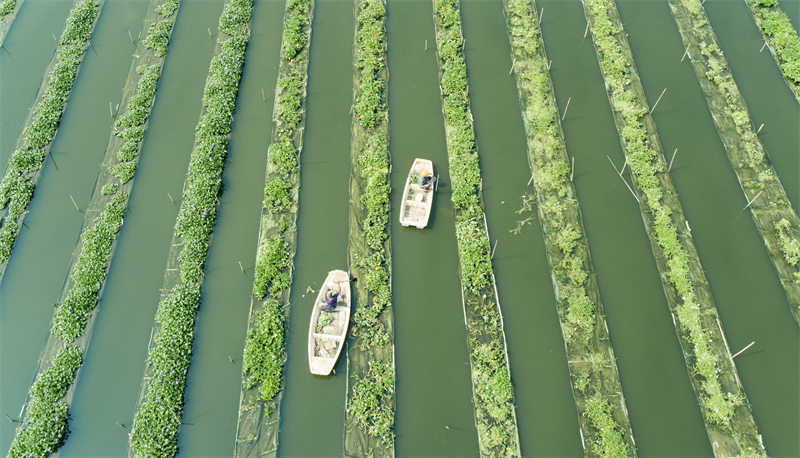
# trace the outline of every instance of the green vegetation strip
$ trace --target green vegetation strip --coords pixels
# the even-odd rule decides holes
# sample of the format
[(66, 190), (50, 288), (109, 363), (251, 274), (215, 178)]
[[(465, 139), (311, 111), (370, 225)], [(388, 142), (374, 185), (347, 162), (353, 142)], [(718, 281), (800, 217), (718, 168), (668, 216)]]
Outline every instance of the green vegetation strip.
[(273, 111), (272, 141), (269, 145), (254, 278), (247, 335), (244, 348), (241, 393), (234, 456), (276, 456), (283, 384), (282, 377), (283, 366), (286, 360), (285, 335), (289, 314), (290, 288), (293, 274), (292, 269), (296, 247), (298, 199), (300, 182), (299, 160), (302, 149), (309, 48), (314, 7), (313, 0), (288, 0), (286, 4), (279, 71)]
[(614, 0), (584, 0), (584, 10), (592, 31), (597, 55), (606, 84), (609, 100), (640, 205), (645, 224), (681, 345), (691, 382), (701, 409), (715, 454), (719, 456), (748, 455), (765, 455), (764, 449), (744, 391), (739, 383), (734, 363), (726, 344), (712, 296), (684, 217), (681, 205), (671, 181), (656, 132)]
[(787, 16), (781, 9), (777, 0), (745, 0), (752, 13), (757, 24), (781, 70), (787, 83), (794, 93), (796, 98), (800, 103), (800, 38)]
[[(204, 275), (203, 269), (216, 216), (216, 202), (222, 183), (222, 175), (249, 35), (249, 24), (254, 0), (228, 0), (220, 17), (216, 52), (210, 64), (202, 101), (203, 112), (196, 128), (196, 136), (175, 228), (173, 242), (164, 283), (167, 292), (158, 305), (153, 333), (151, 338), (142, 392), (130, 435), (130, 452), (139, 455), (172, 456), (177, 453), (178, 432), (181, 422), (183, 398), (192, 351), (194, 320), (201, 296), (200, 290)], [(179, 279), (171, 276), (171, 268), (178, 269)]]
[(37, 100), (29, 116), (15, 151), (11, 154), (8, 167), (0, 183), (0, 210), (5, 209), (5, 214), (0, 225), (0, 282), (1, 282), (16, 239), (21, 228), (45, 159), (56, 134), (80, 65), (90, 44), (90, 39), (105, 0), (80, 0), (74, 6), (67, 19), (65, 28), (59, 39), (56, 53), (50, 66), (51, 69), (47, 81), (42, 83)]
[(350, 232), (349, 253), (351, 274), (360, 280), (352, 286), (355, 306), (353, 341), (348, 350), (347, 402), (344, 445), (346, 456), (394, 456), (395, 390), (395, 373), (393, 335), (394, 324), (391, 303), (391, 247), (389, 238), (390, 196), (389, 172), (387, 87), (388, 73), (386, 62), (385, 0), (358, 0), (356, 6), (356, 26), (354, 42), (354, 67), (355, 75), (351, 151), (352, 170), (350, 186)]
[(3, 45), (5, 38), (13, 23), (24, 1), (25, 0), (0, 0), (0, 48)]
[(636, 453), (634, 440), (621, 388), (620, 380), (596, 281), (575, 190), (570, 177), (570, 167), (552, 83), (546, 64), (547, 60), (539, 24), (528, 0), (504, 0), (515, 74), (526, 133), (529, 158), (538, 205), (539, 220), (542, 226), (557, 300), (557, 307), (570, 370), (573, 394), (577, 406), (585, 453), (591, 456), (630, 456)]
[(440, 74), (440, 79), (452, 191), (451, 199), (455, 210), (455, 227), (459, 254), (463, 304), (470, 352), (475, 420), (479, 438), (480, 453), (484, 456), (509, 455), (521, 455), (514, 403), (514, 396), (509, 367), (501, 311), (497, 296), (490, 256), (489, 239), (481, 203), (479, 158), (476, 149), (472, 115), (469, 106), (466, 67), (463, 55), (463, 36), (461, 28), (460, 6), (457, 0), (434, 0), (434, 18)]
[(747, 200), (751, 215), (764, 241), (771, 260), (785, 289), (794, 318), (800, 325), (800, 220), (794, 211), (753, 125), (744, 100), (735, 82), (704, 10), (699, 0), (670, 1), (671, 10), (683, 40), (691, 56), (691, 62), (706, 98), (709, 109), (732, 166)]
[[(36, 386), (49, 377), (54, 367), (64, 362), (58, 357), (67, 350), (80, 356), (89, 344), (92, 323), (89, 319), (94, 313), (100, 292), (105, 282), (117, 235), (122, 223), (132, 185), (130, 179), (138, 161), (140, 143), (155, 96), (164, 56), (146, 50), (151, 47), (144, 44), (135, 52), (140, 58), (134, 58), (123, 95), (127, 100), (126, 112), (118, 118), (107, 148), (104, 170), (98, 178), (89, 211), (103, 208), (90, 226), (86, 218), (72, 268), (54, 316), (50, 334), (41, 358), (37, 379), (29, 394), (29, 410), (18, 431), (10, 451), (12, 455), (36, 455), (49, 454), (62, 443), (66, 436), (67, 416), (49, 417), (51, 421), (42, 421), (43, 406), (49, 406), (52, 413), (69, 407), (72, 393), (68, 391), (75, 378), (62, 377), (59, 387), (60, 396), (42, 398)], [(149, 17), (156, 11), (174, 22), (174, 14), (179, 5), (179, 0), (166, 0), (151, 11)], [(116, 172), (120, 165), (131, 164), (125, 170), (130, 170), (131, 176), (119, 177)], [(121, 140), (129, 129), (136, 129), (138, 140)], [(59, 442), (44, 438), (56, 431), (63, 432)], [(31, 427), (36, 423), (52, 425), (47, 435), (42, 427)], [(152, 33), (152, 25), (147, 32)]]

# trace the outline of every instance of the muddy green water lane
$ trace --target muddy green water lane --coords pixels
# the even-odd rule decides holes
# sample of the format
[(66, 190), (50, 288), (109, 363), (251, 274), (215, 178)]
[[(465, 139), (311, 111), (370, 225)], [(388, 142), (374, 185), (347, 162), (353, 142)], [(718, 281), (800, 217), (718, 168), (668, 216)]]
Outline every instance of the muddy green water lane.
[[(71, 411), (70, 437), (60, 452), (66, 456), (84, 456), (93, 455), (120, 456), (126, 453), (129, 431), (141, 385), (148, 343), (162, 284), (167, 255), (178, 210), (168, 197), (167, 192), (179, 203), (200, 110), (202, 93), (215, 40), (207, 35), (207, 27), (215, 28), (222, 8), (223, 1), (190, 2), (183, 3), (177, 18), (146, 135), (143, 141), (140, 160), (131, 197), (99, 308), (93, 334), (78, 381)], [(125, 424), (126, 428), (119, 427), (115, 421)]]
[[(34, 377), (34, 373), (52, 318), (53, 308), (46, 300), (55, 301), (61, 292), (84, 218), (75, 208), (70, 200), (70, 194), (82, 210), (88, 205), (113, 120), (108, 114), (108, 101), (119, 100), (122, 86), (130, 67), (130, 53), (133, 47), (125, 30), (140, 28), (147, 4), (122, 0), (110, 0), (105, 5), (93, 36), (94, 47), (89, 49), (81, 68), (52, 147), (58, 168), (49, 162), (45, 165), (25, 222), (30, 229), (23, 229), (16, 243), (0, 293), (0, 333), (2, 341), (1, 411), (17, 416)], [(0, 440), (1, 450), (8, 450), (15, 425), (5, 422)]]
[[(665, 3), (623, 0), (618, 3), (647, 98), (652, 106), (665, 86), (669, 88), (653, 114), (664, 149), (671, 155), (675, 147), (679, 148), (671, 174), (678, 192), (713, 293), (730, 349), (733, 353), (755, 340), (758, 345), (736, 359), (738, 371), (769, 454), (775, 456), (799, 456), (800, 452), (796, 434), (800, 427), (800, 398), (798, 394), (800, 367), (800, 335), (783, 290), (750, 215), (741, 211), (747, 204), (718, 135), (691, 64), (677, 65), (676, 61), (684, 48), (676, 26)], [(770, 89), (783, 94), (785, 85), (777, 85)]]
[(352, 63), (352, 48), (354, 28), (353, 3), (346, 0), (317, 0), (312, 28), (309, 63), (307, 117), (301, 155), (301, 179), (299, 201), (297, 251), (294, 263), (294, 278), (291, 293), (291, 309), (287, 342), (288, 359), (284, 369), (284, 397), (282, 402), (279, 444), (279, 454), (287, 456), (342, 455), (343, 439), (346, 373), (342, 358), (331, 376), (321, 377), (310, 375), (307, 352), (309, 320), (316, 295), (328, 272), (335, 269), (348, 270), (347, 257), (349, 205), (350, 139), (353, 72)]
[[(475, 124), (477, 148), (480, 156), (484, 203), (492, 246), (496, 246), (493, 263), (504, 323), (515, 395), (521, 452), (527, 455), (548, 456), (576, 456), (582, 453), (577, 414), (571, 390), (565, 349), (554, 302), (555, 298), (541, 228), (534, 208), (519, 215), (523, 195), (533, 195), (533, 189), (527, 185), (531, 174), (527, 158), (527, 148), (515, 81), (508, 71), (512, 64), (502, 3), (498, 1), (466, 0), (462, 2), (463, 27), (467, 44), (465, 52), (468, 73), (470, 98)], [(531, 218), (518, 235), (510, 233), (521, 221)]]
[(780, 8), (785, 12), (796, 31), (800, 31), (800, 0), (780, 0), (779, 3)]
[[(281, 39), (284, 4), (283, 0), (269, 0), (255, 3), (250, 27), (253, 32), (248, 46), (224, 175), (223, 193), (208, 258), (206, 262), (202, 302), (197, 314), (193, 355), (188, 377), (185, 398), (184, 421), (193, 424), (182, 428), (179, 443), (180, 453), (185, 456), (229, 456), (234, 449), (241, 383), (241, 363), (249, 310), (263, 190), (273, 104)], [(261, 89), (270, 96), (265, 103), (261, 96)], [(239, 261), (244, 266), (245, 274), (240, 270)]]
[(549, 58), (553, 60), (551, 72), (561, 113), (571, 96), (570, 108), (563, 123), (569, 155), (575, 157), (575, 185), (582, 212), (590, 249), (605, 310), (636, 445), (640, 456), (696, 456), (712, 454), (699, 409), (687, 375), (686, 369), (638, 205), (609, 163), (606, 154), (620, 167), (624, 161), (594, 49), (589, 37), (582, 41), (586, 23), (580, 2), (537, 1), (538, 8), (545, 8), (543, 35)]
[(759, 138), (768, 152), (770, 159), (795, 211), (800, 213), (800, 136), (798, 132), (800, 117), (800, 106), (783, 79), (781, 72), (774, 58), (765, 50), (759, 54), (764, 39), (744, 2), (711, 0), (704, 5), (736, 83), (746, 102), (752, 122), (757, 129), (763, 122), (765, 126)]
[(72, 1), (28, 0), (20, 10), (3, 44), (3, 50), (0, 50), (0, 173), (4, 172), (8, 164), (8, 160), (14, 148), (42, 80), (43, 74), (53, 55), (56, 45), (52, 35), (58, 36), (62, 33), (69, 10), (72, 5)]
[[(458, 268), (458, 258), (454, 227), (454, 215), (450, 199), (449, 176), (442, 107), (439, 89), (431, 2), (426, 0), (388, 1), (387, 20), (389, 81), (390, 148), (392, 159), (392, 210), (391, 214), (393, 305), (395, 317), (395, 350), (397, 383), (396, 452), (398, 456), (478, 456), (477, 432), (475, 428), (467, 344)], [(402, 227), (397, 219), (408, 169), (416, 157), (430, 158), (441, 180), (433, 205), (428, 227), (423, 230)]]

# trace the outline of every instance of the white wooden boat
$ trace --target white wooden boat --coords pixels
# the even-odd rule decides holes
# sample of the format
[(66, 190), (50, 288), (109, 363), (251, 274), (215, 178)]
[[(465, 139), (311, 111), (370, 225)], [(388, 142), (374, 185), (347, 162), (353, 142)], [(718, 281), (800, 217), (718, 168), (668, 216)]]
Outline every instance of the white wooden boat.
[[(410, 170), (405, 186), (401, 203), (400, 216), (400, 223), (404, 226), (414, 226), (418, 228), (424, 228), (427, 226), (432, 206), (435, 181), (432, 161), (426, 159), (416, 158)], [(420, 177), (426, 172), (431, 178), (430, 185), (430, 189), (424, 189), (420, 186), (419, 181)]]
[[(350, 319), (350, 280), (347, 272), (340, 270), (330, 271), (315, 300), (310, 321), (308, 344), (309, 367), (312, 374), (319, 375), (329, 375), (335, 366), (344, 346)], [(320, 310), (325, 304), (325, 295), (329, 290), (333, 293), (339, 293), (335, 310)]]

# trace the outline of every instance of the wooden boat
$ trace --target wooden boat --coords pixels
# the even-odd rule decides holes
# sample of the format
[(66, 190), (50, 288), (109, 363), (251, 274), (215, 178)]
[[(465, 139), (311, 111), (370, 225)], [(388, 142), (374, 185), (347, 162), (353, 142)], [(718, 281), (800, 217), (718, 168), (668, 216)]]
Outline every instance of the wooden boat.
[[(426, 159), (416, 158), (413, 163), (406, 182), (401, 203), (400, 218), (401, 225), (406, 226), (414, 226), (418, 228), (424, 228), (427, 226), (432, 206), (434, 190), (433, 186), (435, 183), (433, 165), (431, 161)], [(419, 184), (419, 178), (426, 172), (431, 178), (430, 185), (430, 189), (423, 189)]]
[[(330, 271), (315, 300), (310, 321), (308, 344), (309, 367), (312, 374), (319, 375), (330, 375), (342, 351), (346, 338), (350, 317), (350, 280), (347, 272), (340, 270)], [(328, 291), (339, 292), (335, 309), (331, 310), (322, 310), (321, 307), (325, 305), (325, 296)]]

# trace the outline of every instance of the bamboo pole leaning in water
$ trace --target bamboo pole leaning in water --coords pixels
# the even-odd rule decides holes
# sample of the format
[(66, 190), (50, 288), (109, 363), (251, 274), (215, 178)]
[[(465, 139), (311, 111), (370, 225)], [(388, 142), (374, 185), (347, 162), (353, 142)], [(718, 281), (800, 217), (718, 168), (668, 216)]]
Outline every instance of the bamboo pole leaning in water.
[(618, 170), (608, 155), (607, 157), (612, 166), (618, 174), (635, 199), (636, 199), (639, 204), (640, 200), (633, 190), (624, 178), (619, 170)]
[(571, 101), (571, 97), (569, 97), (563, 114), (561, 118), (561, 122), (562, 121), (564, 120)]
[(664, 95), (667, 89), (666, 87), (665, 87), (657, 100), (651, 109), (650, 112), (651, 115), (660, 101)]
[(731, 356), (731, 360), (732, 359), (739, 355), (748, 349), (755, 344), (755, 341), (753, 341), (735, 354)]
[(669, 164), (668, 171), (669, 173), (671, 170), (671, 168), (677, 152), (678, 151), (678, 147), (677, 149), (676, 147), (673, 153), (672, 157)]

